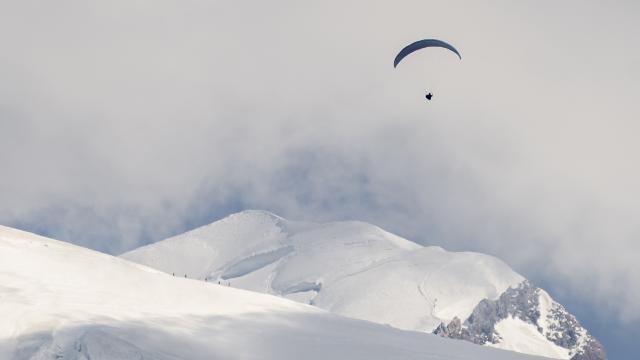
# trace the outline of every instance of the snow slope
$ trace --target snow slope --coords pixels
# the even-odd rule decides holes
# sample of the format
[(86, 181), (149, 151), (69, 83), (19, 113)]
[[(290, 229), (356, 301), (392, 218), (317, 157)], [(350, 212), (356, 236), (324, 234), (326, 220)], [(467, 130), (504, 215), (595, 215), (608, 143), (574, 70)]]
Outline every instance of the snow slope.
[(359, 222), (339, 222), (323, 224), (293, 222), (264, 211), (245, 211), (181, 235), (125, 253), (121, 257), (167, 272), (210, 281), (230, 281), (234, 287), (274, 294), (312, 304), (338, 314), (390, 325), (401, 329), (431, 331), (441, 322), (468, 316), (479, 301), (486, 298), (495, 299), (510, 286), (520, 283), (524, 279), (498, 259), (475, 253), (450, 253), (438, 247), (425, 247), (401, 238), (370, 224)]
[[(483, 254), (467, 252), (448, 252), (439, 247), (422, 246), (387, 232), (373, 225), (356, 221), (318, 224), (289, 221), (268, 212), (251, 210), (239, 213), (186, 233), (125, 253), (121, 257), (167, 272), (215, 282), (230, 283), (235, 287), (267, 293), (314, 305), (340, 315), (390, 325), (400, 329), (432, 332), (441, 324), (447, 324), (456, 319), (467, 319), (482, 300), (496, 300), (508, 289), (517, 287), (526, 280), (498, 259)], [(491, 345), (532, 354), (568, 359), (569, 350), (559, 351), (557, 345), (538, 332), (533, 336), (528, 327), (505, 323), (499, 328), (503, 331)]]
[(277, 297), (174, 276), (121, 259), (65, 243), (0, 226), (0, 355), (0, 359), (50, 359), (85, 360), (148, 359), (165, 360), (188, 359), (377, 359), (485, 359), (524, 360), (535, 358), (506, 351), (481, 347), (422, 333), (403, 331), (367, 322), (344, 318), (313, 307)]
[(569, 359), (569, 351), (557, 345), (549, 345), (546, 337), (538, 331), (534, 325), (517, 318), (509, 317), (498, 322), (495, 328), (498, 333), (502, 335), (502, 341), (497, 344), (489, 344), (489, 346), (526, 353), (535, 353), (552, 358)]

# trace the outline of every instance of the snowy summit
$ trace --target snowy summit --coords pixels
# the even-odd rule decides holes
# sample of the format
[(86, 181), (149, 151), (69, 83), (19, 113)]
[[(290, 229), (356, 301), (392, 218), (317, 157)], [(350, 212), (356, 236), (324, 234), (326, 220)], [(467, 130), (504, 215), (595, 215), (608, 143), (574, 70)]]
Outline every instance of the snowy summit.
[(244, 211), (186, 233), (125, 253), (121, 257), (168, 273), (274, 295), (313, 305), (339, 315), (390, 325), (398, 329), (419, 331), (533, 355), (562, 359), (606, 359), (602, 347), (567, 311), (544, 291), (532, 285), (499, 259), (483, 254), (468, 252), (448, 252), (437, 246), (423, 246), (397, 236), (368, 223), (353, 221), (325, 223), (292, 222), (266, 211)]

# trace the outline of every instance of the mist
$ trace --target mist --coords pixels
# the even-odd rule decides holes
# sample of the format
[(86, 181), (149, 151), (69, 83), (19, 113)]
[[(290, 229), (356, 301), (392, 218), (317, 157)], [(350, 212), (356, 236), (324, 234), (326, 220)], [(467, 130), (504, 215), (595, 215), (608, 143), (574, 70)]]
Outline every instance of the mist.
[[(242, 209), (261, 208), (295, 220), (327, 221), (346, 219), (366, 220), (417, 242), (458, 250), (480, 251), (499, 256), (528, 277), (544, 281), (600, 307), (624, 323), (640, 320), (639, 222), (636, 209), (640, 199), (638, 96), (640, 50), (632, 45), (639, 35), (638, 6), (635, 2), (523, 2), (495, 1), (488, 3), (413, 1), (394, 3), (378, 1), (329, 1), (301, 4), (297, 2), (143, 1), (79, 2), (4, 1), (0, 3), (0, 165), (0, 222), (115, 254), (176, 234)], [(448, 40), (462, 52), (462, 62), (449, 52), (433, 50), (415, 54), (394, 69), (391, 61), (402, 46), (425, 36)], [(436, 94), (430, 104), (423, 101), (425, 90)]]

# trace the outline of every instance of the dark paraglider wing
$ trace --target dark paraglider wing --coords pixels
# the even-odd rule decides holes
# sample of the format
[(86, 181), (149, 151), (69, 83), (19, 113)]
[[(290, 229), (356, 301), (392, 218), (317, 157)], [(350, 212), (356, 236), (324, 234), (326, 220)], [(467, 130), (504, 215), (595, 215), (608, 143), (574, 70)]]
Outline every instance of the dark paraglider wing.
[(425, 39), (414, 42), (403, 48), (397, 55), (394, 61), (394, 68), (397, 67), (398, 63), (407, 56), (412, 53), (418, 50), (429, 47), (439, 47), (447, 49), (453, 52), (461, 59), (460, 53), (451, 45), (443, 41), (435, 39)]

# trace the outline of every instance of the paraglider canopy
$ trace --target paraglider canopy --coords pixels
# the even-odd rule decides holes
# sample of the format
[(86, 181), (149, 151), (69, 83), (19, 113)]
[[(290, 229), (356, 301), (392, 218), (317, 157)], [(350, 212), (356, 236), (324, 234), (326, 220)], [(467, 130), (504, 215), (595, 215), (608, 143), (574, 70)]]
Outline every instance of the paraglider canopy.
[(441, 40), (433, 39), (423, 39), (410, 44), (405, 47), (399, 52), (395, 58), (394, 63), (394, 68), (407, 56), (412, 53), (418, 50), (429, 47), (439, 47), (447, 49), (451, 51), (457, 55), (461, 60), (461, 56), (457, 49), (456, 49), (451, 45)]

